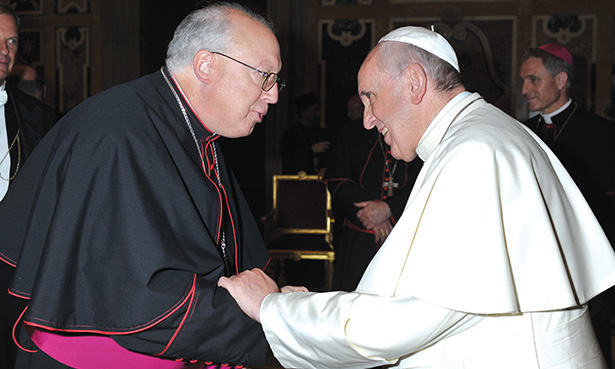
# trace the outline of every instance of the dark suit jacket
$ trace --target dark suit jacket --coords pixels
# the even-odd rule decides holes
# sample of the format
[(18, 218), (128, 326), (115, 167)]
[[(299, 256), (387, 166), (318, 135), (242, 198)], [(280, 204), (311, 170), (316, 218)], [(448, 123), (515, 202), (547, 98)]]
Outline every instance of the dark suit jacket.
[(7, 82), (6, 90), (8, 95), (8, 100), (5, 106), (5, 114), (7, 126), (7, 132), (10, 145), (18, 130), (20, 135), (21, 156), (15, 144), (11, 152), (11, 174), (15, 173), (16, 168), (19, 156), (21, 157), (19, 165), (22, 166), (41, 139), (48, 132), (58, 119), (59, 116), (56, 110), (22, 91), (15, 86)]

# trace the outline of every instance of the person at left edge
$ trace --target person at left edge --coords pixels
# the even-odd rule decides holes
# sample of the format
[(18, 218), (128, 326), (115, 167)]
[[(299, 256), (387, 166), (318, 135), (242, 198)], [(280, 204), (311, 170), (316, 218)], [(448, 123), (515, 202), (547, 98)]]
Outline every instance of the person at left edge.
[(269, 258), (250, 210), (215, 141), (221, 136), (232, 138), (248, 136), (267, 113), (269, 104), (276, 104), (282, 83), (277, 74), (281, 68), (279, 44), (268, 21), (236, 3), (219, 2), (190, 13), (179, 25), (168, 47), (166, 66), (157, 72), (100, 93), (72, 109), (42, 141), (18, 180), (17, 191), (10, 191), (0, 207), (0, 258), (17, 267), (10, 292), (28, 300), (18, 343), (34, 353), (19, 351), (16, 366), (20, 368), (202, 368), (206, 362), (258, 366), (264, 364), (268, 348), (261, 328), (241, 311), (229, 294), (215, 285), (219, 277), (255, 267), (266, 268)]
[[(15, 186), (15, 181), (36, 146), (47, 132), (56, 123), (58, 117), (54, 109), (21, 91), (15, 81), (9, 80), (10, 76), (15, 69), (18, 52), (19, 39), (20, 19), (10, 6), (0, 1), (0, 200), (2, 200), (9, 188)], [(14, 365), (16, 348), (11, 337), (11, 333), (13, 324), (26, 305), (22, 300), (9, 295), (7, 291), (13, 272), (13, 268), (0, 262), (0, 369), (12, 369)]]

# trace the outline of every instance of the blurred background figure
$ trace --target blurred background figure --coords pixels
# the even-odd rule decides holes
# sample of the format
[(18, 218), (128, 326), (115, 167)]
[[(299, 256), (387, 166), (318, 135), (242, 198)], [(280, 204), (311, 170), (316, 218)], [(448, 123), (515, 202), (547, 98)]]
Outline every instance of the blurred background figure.
[(296, 104), (298, 115), (298, 121), (286, 130), (283, 135), (281, 144), (282, 156), (282, 170), (284, 174), (296, 174), (301, 171), (311, 174), (317, 174), (323, 176), (331, 142), (328, 132), (320, 126), (320, 104), (316, 93), (310, 93), (299, 96), (296, 100)]
[(41, 101), (44, 101), (46, 93), (46, 89), (42, 80), (39, 76), (35, 68), (27, 65), (16, 65), (13, 69), (8, 78), (9, 81), (14, 82), (17, 87), (27, 94), (36, 98)]
[(347, 115), (350, 121), (346, 123), (333, 146), (325, 177), (333, 202), (333, 207), (336, 219), (336, 236), (334, 241), (336, 254), (333, 289), (351, 291), (355, 289), (367, 266), (381, 245), (386, 239), (396, 221), (400, 217), (417, 176), (422, 166), (422, 161), (418, 158), (409, 163), (392, 157), (390, 149), (376, 129), (366, 130), (363, 126), (363, 104), (357, 94), (349, 99), (347, 106)]

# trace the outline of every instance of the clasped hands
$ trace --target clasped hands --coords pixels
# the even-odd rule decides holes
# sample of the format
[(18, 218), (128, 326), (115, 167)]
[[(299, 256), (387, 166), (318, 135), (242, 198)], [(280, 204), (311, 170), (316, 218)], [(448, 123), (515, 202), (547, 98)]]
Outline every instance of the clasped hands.
[(226, 289), (237, 302), (242, 311), (251, 318), (260, 323), (260, 310), (262, 303), (266, 296), (272, 293), (303, 292), (308, 292), (307, 287), (291, 286), (285, 286), (280, 289), (276, 283), (261, 269), (256, 268), (244, 271), (240, 274), (229, 277), (221, 277), (218, 282), (218, 286)]
[(360, 208), (356, 215), (366, 229), (374, 231), (374, 237), (376, 245), (382, 245), (388, 236), (392, 228), (391, 222), (389, 220), (392, 215), (389, 206), (386, 202), (378, 200), (373, 201), (366, 201), (355, 203), (354, 205)]

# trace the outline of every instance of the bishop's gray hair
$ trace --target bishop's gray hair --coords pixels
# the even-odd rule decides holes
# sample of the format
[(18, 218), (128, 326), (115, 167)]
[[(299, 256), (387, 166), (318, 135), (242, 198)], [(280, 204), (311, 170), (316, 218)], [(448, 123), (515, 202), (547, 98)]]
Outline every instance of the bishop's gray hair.
[(444, 91), (449, 91), (453, 89), (464, 85), (461, 75), (452, 65), (440, 58), (416, 46), (407, 43), (397, 42), (385, 42), (380, 44), (381, 50), (379, 62), (378, 64), (381, 71), (393, 76), (398, 77), (410, 64), (417, 63), (422, 66), (425, 71), (433, 80), (437, 90)]
[(238, 10), (256, 21), (261, 23), (274, 32), (274, 27), (271, 21), (239, 4), (230, 2), (218, 2), (194, 11), (184, 18), (175, 31), (173, 38), (168, 46), (167, 52), (166, 65), (171, 73), (175, 74), (185, 67), (190, 66), (196, 53), (203, 49), (211, 51), (226, 52), (233, 44), (231, 21), (229, 17), (229, 10)]

